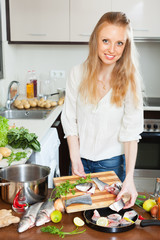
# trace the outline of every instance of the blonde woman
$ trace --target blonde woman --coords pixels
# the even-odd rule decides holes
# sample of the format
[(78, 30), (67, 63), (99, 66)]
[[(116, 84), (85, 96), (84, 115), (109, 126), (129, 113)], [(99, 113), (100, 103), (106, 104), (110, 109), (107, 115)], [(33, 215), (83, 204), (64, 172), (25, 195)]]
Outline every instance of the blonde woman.
[(115, 171), (123, 183), (122, 189), (117, 197), (117, 201), (121, 198), (123, 194), (127, 192), (132, 196), (126, 204), (125, 209), (133, 206), (137, 196), (137, 192), (135, 186), (133, 177), (140, 134), (143, 130), (143, 100), (141, 90), (141, 80), (137, 65), (136, 51), (133, 40), (132, 32), (129, 20), (124, 13), (118, 12), (108, 12), (101, 17), (94, 29), (91, 35), (89, 43), (89, 54), (87, 59), (84, 63), (73, 68), (67, 81), (66, 90), (66, 95), (64, 107), (62, 114), (62, 123), (66, 138), (68, 143), (72, 168), (72, 174), (83, 176), (87, 173), (106, 171)]

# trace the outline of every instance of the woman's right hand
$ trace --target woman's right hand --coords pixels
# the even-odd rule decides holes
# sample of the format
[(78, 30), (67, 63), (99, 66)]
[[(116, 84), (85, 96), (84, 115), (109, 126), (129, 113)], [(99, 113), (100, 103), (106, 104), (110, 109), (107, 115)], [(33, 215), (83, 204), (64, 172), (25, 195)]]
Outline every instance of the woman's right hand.
[(72, 164), (72, 173), (73, 175), (77, 175), (81, 177), (85, 177), (85, 174), (83, 165), (80, 157), (80, 153), (79, 140), (77, 136), (68, 136), (67, 139), (68, 145), (69, 147), (70, 157)]
[(85, 177), (85, 174), (83, 165), (81, 160), (76, 161), (72, 162), (72, 175), (77, 175), (81, 177)]

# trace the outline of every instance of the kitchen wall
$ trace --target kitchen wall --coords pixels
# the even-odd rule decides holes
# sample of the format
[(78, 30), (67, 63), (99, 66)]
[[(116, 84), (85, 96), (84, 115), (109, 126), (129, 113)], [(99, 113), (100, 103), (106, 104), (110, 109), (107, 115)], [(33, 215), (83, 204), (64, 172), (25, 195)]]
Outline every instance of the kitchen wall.
[[(2, 21), (3, 46), (4, 78), (3, 80), (0, 80), (0, 106), (4, 106), (6, 101), (7, 94), (7, 90), (9, 83), (13, 80), (17, 80), (21, 83), (20, 88), (21, 93), (25, 93), (25, 88), (26, 74), (28, 70), (36, 70), (40, 79), (44, 73), (45, 75), (49, 74), (49, 71), (53, 69), (56, 70), (64, 70), (67, 76), (71, 67), (84, 61), (88, 54), (88, 45), (32, 45), (28, 44), (24, 45), (20, 44), (15, 45), (13, 44), (9, 44), (6, 40), (6, 28), (5, 5), (5, 0), (0, 0), (1, 7)], [(141, 70), (146, 90), (146, 94), (151, 97), (160, 97), (160, 91), (159, 93), (160, 85), (159, 77), (160, 75), (160, 42), (156, 43), (152, 42), (148, 43), (141, 42), (143, 43), (136, 43), (140, 57), (140, 62)], [(58, 83), (58, 87), (64, 87), (66, 80), (66, 76), (65, 79), (60, 79)]]

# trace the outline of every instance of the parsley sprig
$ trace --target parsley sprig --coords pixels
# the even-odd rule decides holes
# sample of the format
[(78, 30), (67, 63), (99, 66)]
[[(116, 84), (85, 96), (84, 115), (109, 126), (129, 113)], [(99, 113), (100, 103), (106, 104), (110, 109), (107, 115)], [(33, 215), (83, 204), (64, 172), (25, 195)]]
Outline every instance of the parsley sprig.
[(8, 163), (8, 166), (10, 166), (12, 162), (16, 161), (20, 161), (22, 158), (26, 158), (27, 154), (26, 152), (15, 152), (17, 153), (12, 152), (10, 156), (6, 158)]
[(66, 234), (67, 235), (71, 235), (80, 234), (86, 231), (86, 229), (82, 230), (83, 231), (78, 231), (78, 227), (74, 230), (70, 232), (66, 232), (62, 231), (63, 227), (63, 225), (60, 229), (54, 226), (45, 226), (47, 227), (42, 227), (41, 230), (43, 232), (47, 232), (53, 234), (55, 234), (62, 238), (64, 238)]
[[(67, 196), (68, 193), (72, 193), (74, 196), (76, 192), (74, 189), (77, 184), (86, 183), (91, 181), (92, 180), (90, 175), (87, 175), (86, 178), (83, 178), (83, 177), (75, 181), (77, 182), (73, 183), (69, 183), (71, 182), (68, 180), (66, 182), (62, 183), (58, 186), (55, 187), (52, 191), (50, 196), (50, 200), (55, 200), (56, 198), (60, 198), (62, 196)], [(55, 191), (55, 195), (53, 199), (52, 196)]]

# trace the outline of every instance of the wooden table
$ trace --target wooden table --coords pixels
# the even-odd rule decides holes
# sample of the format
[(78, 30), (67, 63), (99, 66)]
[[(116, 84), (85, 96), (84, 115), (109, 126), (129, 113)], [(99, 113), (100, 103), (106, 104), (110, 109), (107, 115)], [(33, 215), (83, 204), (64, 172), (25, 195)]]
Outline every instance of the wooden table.
[[(121, 233), (105, 233), (93, 230), (86, 225), (83, 225), (85, 226), (79, 229), (87, 229), (85, 230), (87, 231), (82, 234), (70, 236), (66, 236), (65, 239), (78, 240), (92, 240), (96, 239), (101, 240), (99, 239), (118, 240), (156, 240), (160, 239), (160, 226), (155, 226), (142, 228), (142, 227), (136, 225), (135, 228), (129, 231)], [(49, 240), (58, 239), (62, 239), (58, 236), (49, 234), (50, 233), (43, 233), (40, 231), (41, 227), (34, 227), (22, 233), (18, 233), (17, 230), (18, 224), (12, 224), (12, 225), (0, 229), (0, 240), (42, 240), (46, 239)], [(75, 213), (64, 213), (63, 216), (61, 223), (55, 224), (54, 225), (58, 227), (64, 226), (64, 230), (66, 231), (70, 231), (74, 230), (75, 227), (73, 223), (73, 218), (76, 216), (83, 218), (82, 212), (79, 212)], [(134, 208), (139, 214), (148, 219), (151, 218), (150, 215), (143, 210), (135, 206)], [(4, 201), (0, 200), (0, 209), (11, 209), (11, 205), (3, 202)], [(49, 225), (53, 225), (54, 224), (50, 222), (45, 225), (45, 226)], [(14, 215), (16, 215), (15, 212)], [(20, 216), (22, 215), (17, 215)]]

